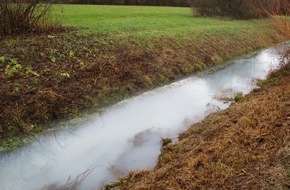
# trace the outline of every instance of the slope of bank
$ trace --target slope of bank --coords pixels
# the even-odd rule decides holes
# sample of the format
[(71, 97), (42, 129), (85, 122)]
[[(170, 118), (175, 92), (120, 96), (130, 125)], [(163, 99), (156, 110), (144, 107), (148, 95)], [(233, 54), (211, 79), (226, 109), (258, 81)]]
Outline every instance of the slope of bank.
[(165, 84), (169, 82), (190, 74), (222, 63), (232, 58), (278, 42), (268, 34), (259, 34), (258, 38), (255, 34), (234, 35), (225, 33), (198, 38), (197, 37), (184, 40), (165, 38), (154, 39), (154, 47), (141, 47), (135, 44), (117, 44), (112, 38), (109, 44), (102, 43), (99, 39), (107, 39), (106, 37), (84, 36), (77, 34), (58, 34), (54, 36), (48, 36), (44, 35), (33, 38), (29, 37), (21, 39), (9, 38), (1, 41), (0, 79), (0, 139), (7, 139), (24, 134), (34, 133), (43, 129), (42, 125), (52, 120), (76, 115), (83, 110), (90, 109), (95, 110), (141, 91)]
[[(166, 30), (165, 35), (160, 35), (165, 29), (162, 22), (156, 24), (161, 27), (157, 33), (150, 30), (149, 20), (139, 26), (146, 25), (146, 32), (114, 33), (107, 33), (85, 34), (76, 32), (58, 33), (48, 35), (44, 34), (36, 36), (13, 36), (2, 38), (0, 42), (1, 47), (0, 54), (0, 147), (13, 148), (22, 142), (22, 137), (30, 136), (40, 132), (49, 127), (52, 121), (71, 118), (85, 111), (99, 111), (103, 107), (146, 90), (163, 85), (202, 70), (222, 64), (233, 58), (279, 42), (285, 39), (277, 38), (276, 32), (267, 30), (264, 22), (251, 22), (252, 29), (247, 32), (245, 28), (250, 21), (235, 21), (220, 21), (216, 19), (208, 19), (205, 23), (197, 24), (198, 30), (194, 31), (194, 23), (189, 32), (185, 26), (174, 25), (178, 33), (173, 30)], [(177, 19), (194, 19), (186, 16)], [(194, 18), (197, 23), (199, 18)], [(224, 23), (220, 27), (218, 23)], [(179, 13), (173, 16), (177, 17)]]
[(178, 142), (171, 143), (163, 147), (158, 164), (154, 170), (150, 171), (136, 171), (131, 173), (126, 179), (122, 179), (121, 186), (116, 189), (185, 189), (289, 189), (290, 140), (290, 66), (289, 64), (278, 72), (272, 74), (271, 76), (263, 85), (262, 89), (254, 91), (249, 95), (238, 102), (233, 104), (229, 109), (213, 114), (209, 116), (201, 122), (194, 125), (187, 131), (181, 134)]

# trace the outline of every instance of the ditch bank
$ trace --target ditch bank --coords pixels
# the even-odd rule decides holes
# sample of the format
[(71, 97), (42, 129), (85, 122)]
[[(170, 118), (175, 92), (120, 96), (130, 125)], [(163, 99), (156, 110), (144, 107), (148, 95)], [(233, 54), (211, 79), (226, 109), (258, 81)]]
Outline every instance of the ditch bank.
[[(144, 168), (149, 169), (155, 167), (160, 150), (162, 138), (168, 138), (177, 139), (177, 134), (187, 129), (190, 124), (198, 122), (211, 113), (226, 109), (238, 92), (247, 94), (256, 87), (257, 79), (265, 79), (270, 72), (278, 68), (283, 54), (289, 47), (289, 43), (284, 43), (278, 46), (261, 51), (250, 56), (233, 61), (224, 68), (215, 72), (199, 76), (193, 76), (153, 90), (109, 107), (101, 113), (96, 113), (87, 118), (82, 118), (64, 123), (62, 130), (50, 132), (40, 136), (37, 140), (10, 153), (0, 153), (0, 189), (15, 190), (20, 188), (29, 190), (36, 189), (73, 189), (99, 189), (105, 184), (127, 174), (130, 171)], [(169, 140), (164, 140), (163, 145), (168, 144)]]
[(230, 59), (279, 42), (276, 34), (270, 32), (235, 34), (224, 32), (223, 33), (210, 35), (208, 34), (180, 39), (169, 37), (161, 37), (142, 44), (138, 40), (120, 41), (112, 36), (100, 35), (82, 35), (74, 33), (62, 33), (51, 35), (7, 37), (1, 40), (0, 60), (0, 146), (6, 149), (12, 149), (28, 141), (23, 141), (23, 137), (29, 137), (50, 127), (51, 121), (71, 118), (85, 111), (94, 112), (123, 99), (152, 88), (163, 85), (191, 74), (221, 64)]
[(271, 74), (268, 80), (262, 82), (262, 88), (253, 92), (239, 101), (235, 103), (226, 110), (212, 114), (199, 123), (192, 125), (190, 129), (179, 135), (179, 141), (167, 144), (162, 149), (157, 166), (152, 170), (140, 170), (133, 172), (126, 178), (121, 179), (121, 181), (108, 186), (106, 189), (124, 190), (128, 189), (132, 190), (137, 189), (147, 190), (152, 189), (261, 189), (289, 189), (290, 180), (289, 175), (290, 169), (289, 165), (290, 161), (289, 152), (290, 154), (290, 132), (289, 128), (290, 124), (290, 67), (289, 63), (280, 70)]

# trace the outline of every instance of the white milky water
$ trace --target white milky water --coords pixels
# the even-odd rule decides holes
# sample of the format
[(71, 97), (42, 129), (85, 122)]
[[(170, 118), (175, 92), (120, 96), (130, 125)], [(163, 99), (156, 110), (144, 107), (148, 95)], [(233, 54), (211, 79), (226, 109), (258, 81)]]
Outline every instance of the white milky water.
[[(246, 94), (255, 88), (256, 79), (264, 79), (271, 70), (278, 69), (280, 53), (290, 46), (283, 44), (276, 47), (262, 51), (252, 56), (234, 61), (224, 69), (200, 77), (194, 76), (148, 92), (110, 107), (100, 114), (95, 114), (74, 123), (68, 121), (63, 130), (44, 135), (36, 141), (13, 152), (0, 154), (0, 190), (38, 190), (55, 183), (62, 185), (66, 183), (69, 177), (73, 179), (90, 168), (92, 172), (86, 177), (78, 189), (83, 190), (100, 189), (104, 184), (116, 180), (117, 177), (122, 176), (135, 169), (149, 169), (154, 167), (160, 154), (161, 138), (170, 137), (176, 139), (179, 133), (187, 129), (193, 123), (199, 122), (210, 113), (227, 108), (230, 103), (218, 100), (225, 97), (233, 97), (238, 91)], [(78, 125), (72, 127), (69, 125)]]

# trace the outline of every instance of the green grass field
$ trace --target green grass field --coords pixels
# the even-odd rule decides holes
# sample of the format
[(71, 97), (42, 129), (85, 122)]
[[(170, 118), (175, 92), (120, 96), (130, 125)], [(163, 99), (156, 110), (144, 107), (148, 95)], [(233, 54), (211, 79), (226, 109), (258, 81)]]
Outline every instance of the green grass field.
[(55, 5), (53, 12), (54, 18), (60, 21), (65, 26), (77, 27), (80, 32), (85, 33), (103, 33), (124, 36), (130, 35), (144, 36), (142, 35), (151, 36), (180, 36), (182, 37), (192, 33), (194, 35), (207, 34), (229, 32), (237, 33), (248, 32), (259, 29), (263, 22), (255, 20), (245, 21), (230, 20), (214, 18), (201, 18), (193, 17), (193, 14), (190, 8), (170, 7), (118, 6), (81, 5)]

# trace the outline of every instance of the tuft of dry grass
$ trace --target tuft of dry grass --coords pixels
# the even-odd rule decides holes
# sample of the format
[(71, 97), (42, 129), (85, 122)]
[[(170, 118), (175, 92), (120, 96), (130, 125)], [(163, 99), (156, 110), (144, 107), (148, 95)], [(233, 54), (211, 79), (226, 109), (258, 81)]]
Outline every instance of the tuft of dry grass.
[[(285, 10), (277, 9), (270, 11), (265, 8), (263, 9), (266, 14), (271, 18), (271, 20), (268, 27), (269, 28), (273, 31), (276, 32), (277, 37), (280, 39), (286, 39), (290, 40), (290, 22), (289, 18), (290, 10), (290, 2), (286, 1), (283, 2)], [(276, 16), (278, 15), (285, 15), (283, 16)]]
[(278, 16), (272, 16), (270, 24), (272, 30), (276, 31), (276, 34), (279, 39), (286, 39), (290, 40), (290, 21), (288, 17)]

